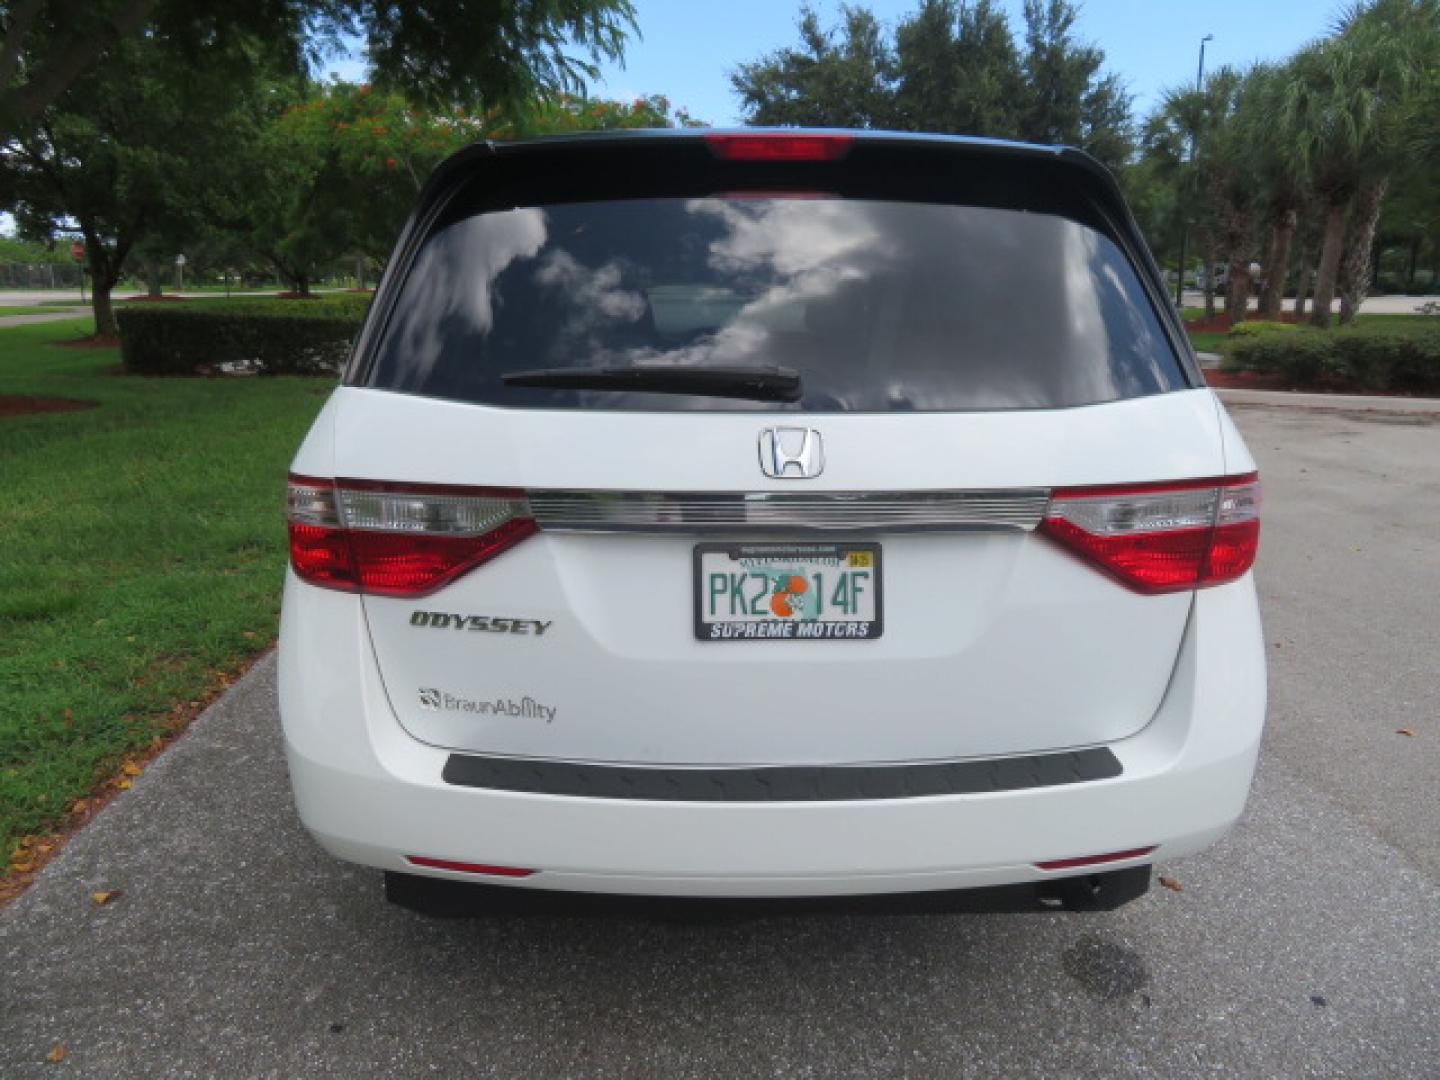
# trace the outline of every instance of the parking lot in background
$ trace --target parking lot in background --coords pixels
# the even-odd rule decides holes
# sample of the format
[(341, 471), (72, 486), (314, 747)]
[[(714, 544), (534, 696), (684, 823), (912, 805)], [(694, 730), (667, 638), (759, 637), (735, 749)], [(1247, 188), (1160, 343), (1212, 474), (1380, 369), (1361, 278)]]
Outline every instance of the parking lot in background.
[[(1214, 850), (1158, 868), (1172, 884), (1113, 914), (997, 914), (971, 896), (812, 904), (595, 901), (503, 905), (465, 919), (432, 920), (384, 904), (378, 874), (329, 860), (303, 836), (290, 805), (275, 713), (273, 658), (261, 664), (84, 832), (0, 918), (0, 1074), (58, 1076), (44, 1056), (61, 1043), (73, 1074), (575, 1075), (1196, 1075), (1224, 1068), (1244, 1076), (1432, 1076), (1440, 1050), (1434, 1007), (1440, 996), (1440, 692), (1435, 685), (1440, 564), (1440, 414), (1238, 406), (1234, 413), (1261, 468), (1267, 496), (1258, 574), (1270, 651), (1271, 707), (1265, 750), (1246, 820)], [(101, 888), (123, 891), (103, 908), (89, 900)]]

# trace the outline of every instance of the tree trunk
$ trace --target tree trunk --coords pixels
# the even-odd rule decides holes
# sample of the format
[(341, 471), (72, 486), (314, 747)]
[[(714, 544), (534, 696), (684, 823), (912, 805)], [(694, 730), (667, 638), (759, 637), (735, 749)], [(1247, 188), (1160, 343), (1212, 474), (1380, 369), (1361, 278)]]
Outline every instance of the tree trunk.
[(1295, 302), (1294, 306), (1295, 320), (1298, 324), (1303, 318), (1308, 294), (1312, 281), (1313, 276), (1311, 249), (1310, 244), (1302, 242), (1300, 252)]
[(84, 234), (88, 267), (90, 272), (92, 290), (91, 305), (95, 323), (95, 334), (99, 337), (118, 338), (118, 330), (110, 295), (119, 277), (119, 268), (124, 262), (124, 248), (116, 255), (108, 251), (91, 230), (85, 230)]
[(152, 262), (145, 265), (145, 277), (147, 285), (148, 295), (151, 299), (158, 300), (163, 296), (163, 290), (162, 267)]
[(1283, 303), (1284, 289), (1288, 275), (1291, 248), (1296, 226), (1297, 214), (1293, 208), (1278, 214), (1272, 225), (1270, 240), (1266, 257), (1264, 290), (1260, 301), (1258, 315), (1263, 320), (1276, 321), (1280, 319)]
[(119, 333), (110, 296), (114, 285), (114, 279), (107, 272), (96, 273), (92, 264), (92, 309), (94, 317), (97, 337), (108, 338), (117, 338)]
[(1370, 290), (1372, 254), (1378, 220), (1388, 186), (1388, 178), (1382, 178), (1363, 187), (1355, 203), (1349, 230), (1349, 244), (1344, 254), (1341, 282), (1341, 301), (1340, 324), (1347, 325), (1352, 324)]
[(1415, 279), (1421, 242), (1421, 236), (1417, 233), (1411, 240), (1410, 244), (1406, 283), (1406, 292), (1413, 295), (1415, 288)]
[(1344, 202), (1332, 202), (1326, 209), (1323, 244), (1316, 277), (1313, 309), (1310, 320), (1313, 326), (1328, 328), (1344, 242), (1346, 223), (1346, 206)]
[(1216, 317), (1215, 294), (1215, 287), (1213, 271), (1216, 257), (1215, 245), (1212, 237), (1207, 234), (1203, 237), (1200, 245), (1203, 252), (1204, 264), (1203, 268), (1204, 298), (1205, 318), (1208, 322)]
[(1244, 320), (1248, 313), (1248, 301), (1251, 290), (1251, 279), (1248, 262), (1242, 258), (1233, 258), (1229, 264), (1226, 303), (1226, 314), (1232, 326)]

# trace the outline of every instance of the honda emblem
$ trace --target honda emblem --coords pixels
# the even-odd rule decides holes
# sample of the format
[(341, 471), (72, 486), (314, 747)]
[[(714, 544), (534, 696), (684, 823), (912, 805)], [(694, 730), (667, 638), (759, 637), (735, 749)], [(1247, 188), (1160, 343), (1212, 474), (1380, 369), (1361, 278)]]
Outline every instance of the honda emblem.
[(768, 476), (781, 479), (814, 478), (822, 473), (824, 466), (823, 443), (821, 433), (816, 429), (775, 427), (762, 430), (759, 442), (759, 454), (762, 471)]

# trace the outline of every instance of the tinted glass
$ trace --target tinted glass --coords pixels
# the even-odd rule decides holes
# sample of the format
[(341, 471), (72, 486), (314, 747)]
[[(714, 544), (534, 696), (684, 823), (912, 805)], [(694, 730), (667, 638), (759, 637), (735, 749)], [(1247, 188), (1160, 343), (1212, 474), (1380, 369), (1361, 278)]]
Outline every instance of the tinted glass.
[[(578, 202), (477, 213), (445, 224), (426, 240), (402, 289), (373, 366), (370, 384), (400, 391), (510, 407), (673, 410), (925, 411), (1065, 407), (1143, 396), (1186, 386), (1178, 361), (1125, 254), (1106, 236), (1078, 222), (1046, 214), (968, 206), (823, 198), (745, 197)], [(506, 386), (504, 374), (537, 369), (633, 365), (784, 366), (802, 375), (804, 397), (791, 405), (703, 396)]]

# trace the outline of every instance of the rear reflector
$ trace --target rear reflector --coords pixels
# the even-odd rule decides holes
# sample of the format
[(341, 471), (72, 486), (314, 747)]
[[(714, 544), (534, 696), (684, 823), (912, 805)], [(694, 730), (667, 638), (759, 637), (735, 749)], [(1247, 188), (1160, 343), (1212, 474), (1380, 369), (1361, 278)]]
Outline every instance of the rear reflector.
[(291, 474), (289, 479), (287, 505), (291, 563), (297, 575), (309, 583), (336, 589), (394, 596), (421, 596), (434, 591), (531, 535), (537, 529), (523, 492), (510, 489), (375, 483), (367, 480), (321, 479)]
[(1039, 862), (1033, 864), (1043, 870), (1057, 870), (1089, 866), (1132, 859), (1146, 856), (1156, 850), (1157, 845), (1103, 854)]
[(794, 162), (798, 161), (829, 161), (841, 158), (850, 151), (854, 136), (837, 134), (818, 134), (794, 135), (782, 132), (760, 132), (751, 134), (709, 134), (703, 137), (715, 157), (726, 160)]
[(1241, 577), (1253, 564), (1258, 546), (1260, 489), (1256, 473), (1165, 483), (1055, 489), (1040, 528), (1048, 536), (1132, 589), (1144, 593), (1164, 593), (1216, 585)]
[(537, 872), (533, 869), (520, 868), (461, 862), (417, 856), (406, 856), (407, 862), (419, 867), (494, 876), (518, 878), (531, 876)]

